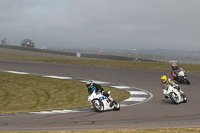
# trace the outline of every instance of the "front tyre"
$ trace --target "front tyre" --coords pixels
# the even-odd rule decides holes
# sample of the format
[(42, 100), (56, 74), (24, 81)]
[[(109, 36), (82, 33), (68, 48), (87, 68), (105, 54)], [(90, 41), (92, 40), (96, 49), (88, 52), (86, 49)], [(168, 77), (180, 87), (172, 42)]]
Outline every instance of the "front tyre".
[(104, 111), (104, 107), (102, 102), (100, 100), (96, 99), (97, 100), (93, 100), (92, 103), (92, 104), (94, 108), (97, 112), (103, 112)]
[(170, 99), (174, 102), (172, 103), (178, 104), (179, 102), (179, 98), (177, 94), (173, 92), (171, 93), (170, 94)]

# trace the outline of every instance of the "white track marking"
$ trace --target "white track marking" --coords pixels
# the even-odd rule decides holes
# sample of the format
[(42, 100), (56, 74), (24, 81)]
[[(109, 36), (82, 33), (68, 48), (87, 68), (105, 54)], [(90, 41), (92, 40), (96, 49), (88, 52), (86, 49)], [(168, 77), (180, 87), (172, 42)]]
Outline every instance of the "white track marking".
[(124, 101), (130, 101), (128, 102), (134, 101), (138, 101), (136, 102), (141, 101), (143, 101), (147, 99), (146, 97), (134, 97), (127, 99)]
[(66, 77), (54, 76), (42, 76), (45, 77), (53, 78), (60, 79), (74, 79), (71, 77)]
[(110, 86), (112, 87), (122, 89), (128, 89), (132, 87), (124, 86)]
[(146, 92), (140, 91), (129, 91), (131, 95), (148, 95)]
[(30, 73), (23, 72), (11, 71), (4, 71), (6, 72), (18, 74), (28, 74)]

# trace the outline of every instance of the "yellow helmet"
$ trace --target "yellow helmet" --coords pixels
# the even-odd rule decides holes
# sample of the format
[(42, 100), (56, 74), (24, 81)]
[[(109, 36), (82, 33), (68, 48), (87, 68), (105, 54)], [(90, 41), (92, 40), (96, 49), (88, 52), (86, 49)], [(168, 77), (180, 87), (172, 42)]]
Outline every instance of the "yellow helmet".
[(164, 75), (162, 76), (161, 77), (161, 82), (164, 83), (167, 81), (167, 77), (168, 76)]

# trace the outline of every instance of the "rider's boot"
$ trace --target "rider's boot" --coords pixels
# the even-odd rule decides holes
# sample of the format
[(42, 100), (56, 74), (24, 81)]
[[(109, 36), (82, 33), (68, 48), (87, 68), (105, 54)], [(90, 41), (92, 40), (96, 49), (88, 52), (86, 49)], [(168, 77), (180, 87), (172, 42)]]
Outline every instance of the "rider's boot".
[(110, 107), (114, 106), (113, 105), (113, 100), (114, 100), (110, 95), (108, 98), (110, 102)]
[(179, 90), (181, 94), (185, 94), (184, 93), (181, 89)]

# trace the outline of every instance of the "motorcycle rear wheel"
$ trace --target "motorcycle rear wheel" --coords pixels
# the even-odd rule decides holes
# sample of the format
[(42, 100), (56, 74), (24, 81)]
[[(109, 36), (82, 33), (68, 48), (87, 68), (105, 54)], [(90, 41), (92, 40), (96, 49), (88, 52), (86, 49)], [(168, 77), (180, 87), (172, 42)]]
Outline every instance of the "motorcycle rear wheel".
[(190, 81), (186, 78), (187, 79), (184, 79), (187, 84), (190, 85)]
[(183, 99), (183, 103), (186, 103), (187, 101), (187, 99), (185, 95), (183, 93), (182, 95)]
[(118, 101), (114, 99), (113, 101), (114, 107), (113, 111), (114, 110), (116, 111), (120, 110), (120, 105)]

